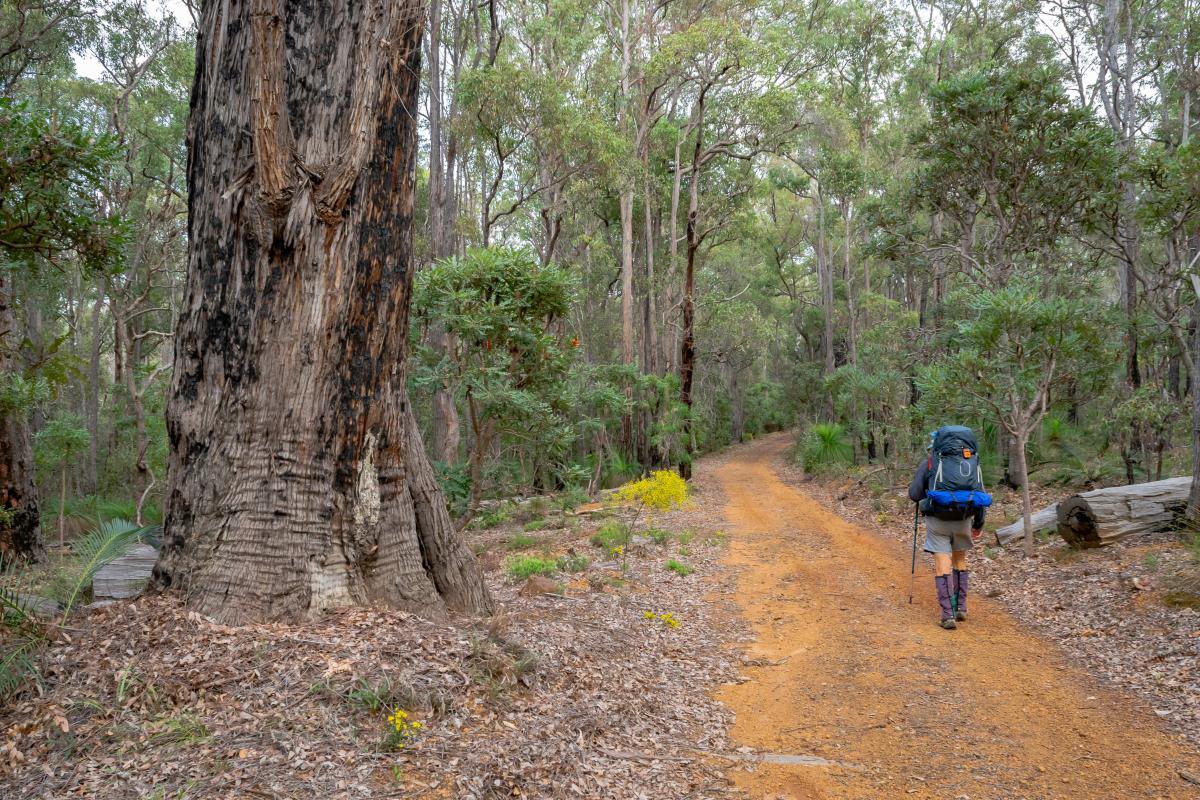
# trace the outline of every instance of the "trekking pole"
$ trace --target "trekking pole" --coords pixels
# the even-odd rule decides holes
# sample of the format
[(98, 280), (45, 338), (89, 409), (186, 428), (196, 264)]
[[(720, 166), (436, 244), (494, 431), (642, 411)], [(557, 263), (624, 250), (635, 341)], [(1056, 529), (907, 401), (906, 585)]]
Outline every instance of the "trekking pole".
[(912, 554), (912, 564), (910, 578), (910, 588), (908, 596), (908, 603), (912, 605), (915, 580), (915, 566), (916, 558), (917, 538), (919, 522), (919, 504), (914, 504), (914, 511), (913, 535)]

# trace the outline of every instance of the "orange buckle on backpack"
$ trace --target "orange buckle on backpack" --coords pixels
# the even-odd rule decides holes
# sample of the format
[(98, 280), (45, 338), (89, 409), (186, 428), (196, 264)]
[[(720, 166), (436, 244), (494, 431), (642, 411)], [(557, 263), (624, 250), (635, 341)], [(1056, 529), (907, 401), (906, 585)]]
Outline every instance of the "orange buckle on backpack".
[(969, 459), (971, 458), (972, 454), (971, 450), (965, 448), (964, 453), (964, 457), (965, 459)]

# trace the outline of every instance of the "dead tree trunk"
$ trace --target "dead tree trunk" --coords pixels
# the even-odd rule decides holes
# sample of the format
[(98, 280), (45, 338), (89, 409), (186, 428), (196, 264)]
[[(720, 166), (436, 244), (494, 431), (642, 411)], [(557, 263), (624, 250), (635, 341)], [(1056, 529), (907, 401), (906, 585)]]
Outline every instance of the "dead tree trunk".
[(1147, 483), (1095, 490), (1070, 497), (1057, 505), (1058, 531), (1068, 543), (1081, 547), (1097, 547), (1110, 544), (1131, 535), (1170, 528), (1187, 504), (1192, 482), (1192, 477), (1181, 477)]
[(154, 572), (158, 585), (180, 590), (194, 609), (227, 622), (311, 617), (332, 606), (378, 603), (430, 616), (487, 609), (491, 601), (472, 554), (454, 531), (405, 396), (405, 352), (413, 266), (411, 235), (423, 6), (415, 0), (316, 4), (255, 0), (246, 4), (204, 4), (189, 127), (189, 263), (167, 419), (171, 450), (163, 555)]

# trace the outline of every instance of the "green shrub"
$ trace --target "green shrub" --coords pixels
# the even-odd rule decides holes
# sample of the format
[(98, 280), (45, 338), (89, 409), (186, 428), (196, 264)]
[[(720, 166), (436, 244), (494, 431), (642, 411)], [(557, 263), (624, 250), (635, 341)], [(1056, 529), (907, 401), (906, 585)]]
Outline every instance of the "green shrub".
[(534, 548), (545, 544), (545, 540), (541, 537), (532, 536), (525, 533), (515, 533), (507, 539), (505, 545), (508, 550), (522, 550)]
[(607, 551), (626, 545), (629, 541), (630, 535), (627, 527), (617, 521), (610, 521), (601, 526), (598, 530), (590, 539), (592, 545)]
[(656, 545), (664, 545), (672, 539), (673, 535), (670, 531), (657, 528), (651, 528), (644, 531), (645, 535), (649, 537)]
[(852, 463), (854, 458), (854, 448), (846, 429), (838, 423), (820, 423), (812, 426), (805, 436), (802, 451), (802, 465), (806, 472), (818, 472), (831, 467), (848, 465)]
[(492, 509), (479, 515), (478, 520), (478, 526), (482, 528), (492, 528), (503, 524), (512, 519), (515, 510), (513, 504), (506, 501)]
[(561, 493), (558, 497), (558, 506), (563, 512), (572, 511), (579, 506), (587, 503), (590, 499), (585, 489), (577, 487), (573, 487)]
[(693, 568), (674, 559), (672, 559), (667, 561), (665, 568), (671, 571), (682, 577), (689, 575), (694, 572)]
[(591, 561), (586, 555), (580, 554), (568, 554), (560, 556), (557, 560), (556, 565), (559, 570), (564, 572), (577, 573), (585, 572), (590, 565)]
[(509, 576), (516, 580), (523, 580), (535, 575), (548, 575), (554, 573), (557, 568), (556, 561), (546, 557), (525, 555), (516, 557), (506, 564), (506, 570)]
[(526, 532), (531, 532), (543, 530), (547, 527), (547, 522), (543, 519), (536, 519), (528, 522), (523, 525), (523, 530)]

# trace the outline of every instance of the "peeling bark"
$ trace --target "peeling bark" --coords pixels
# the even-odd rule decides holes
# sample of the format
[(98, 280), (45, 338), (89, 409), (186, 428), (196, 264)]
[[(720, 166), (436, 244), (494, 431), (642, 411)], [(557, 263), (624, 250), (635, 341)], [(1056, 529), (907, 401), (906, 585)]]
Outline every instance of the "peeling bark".
[(201, 20), (189, 131), (189, 262), (167, 418), (171, 448), (163, 554), (154, 572), (157, 585), (181, 591), (194, 609), (229, 623), (309, 618), (331, 607), (370, 603), (397, 607), (431, 617), (489, 609), (491, 601), (473, 556), (453, 529), (405, 395), (405, 354), (413, 265), (411, 235), (423, 5), (411, 0), (311, 4), (290, 0), (206, 3)]

